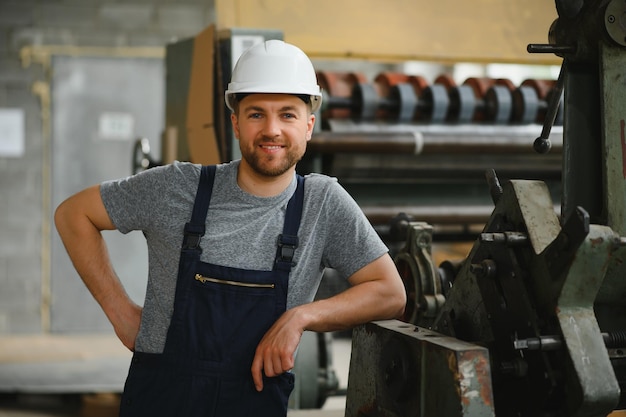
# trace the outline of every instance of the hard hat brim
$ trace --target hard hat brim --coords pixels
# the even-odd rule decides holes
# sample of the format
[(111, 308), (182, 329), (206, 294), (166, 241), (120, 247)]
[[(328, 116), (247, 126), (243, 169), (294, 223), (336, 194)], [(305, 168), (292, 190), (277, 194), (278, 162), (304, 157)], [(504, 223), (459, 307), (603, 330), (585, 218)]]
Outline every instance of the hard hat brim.
[[(303, 95), (310, 96), (311, 111), (314, 113), (321, 107), (322, 99), (322, 95), (320, 91), (318, 94), (311, 94), (311, 89), (302, 89), (302, 91), (284, 91), (284, 89), (276, 88), (275, 89), (267, 88), (260, 89), (256, 86), (250, 89), (238, 88), (231, 89), (229, 84), (229, 88), (225, 93), (225, 102), (228, 108), (232, 111), (234, 111), (237, 98), (236, 97), (237, 94), (276, 94), (299, 95)], [(315, 86), (319, 90), (319, 86)]]

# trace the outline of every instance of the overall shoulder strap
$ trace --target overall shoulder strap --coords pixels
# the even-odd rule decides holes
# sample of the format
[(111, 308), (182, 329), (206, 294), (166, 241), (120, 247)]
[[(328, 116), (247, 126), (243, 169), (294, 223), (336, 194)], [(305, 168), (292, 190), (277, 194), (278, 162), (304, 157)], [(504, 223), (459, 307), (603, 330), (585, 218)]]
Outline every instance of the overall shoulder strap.
[(194, 203), (192, 215), (190, 222), (186, 223), (184, 231), (184, 236), (182, 248), (185, 250), (191, 249), (200, 251), (199, 243), (201, 238), (205, 233), (205, 227), (206, 217), (208, 210), (212, 193), (216, 169), (214, 164), (209, 166), (202, 166), (200, 177)]
[(296, 190), (288, 203), (285, 216), (285, 220), (282, 234), (278, 236), (277, 249), (277, 253), (275, 261), (275, 269), (289, 271), (294, 264), (293, 257), (298, 246), (298, 237), (297, 235), (302, 215), (304, 194), (304, 177), (297, 175), (297, 186)]

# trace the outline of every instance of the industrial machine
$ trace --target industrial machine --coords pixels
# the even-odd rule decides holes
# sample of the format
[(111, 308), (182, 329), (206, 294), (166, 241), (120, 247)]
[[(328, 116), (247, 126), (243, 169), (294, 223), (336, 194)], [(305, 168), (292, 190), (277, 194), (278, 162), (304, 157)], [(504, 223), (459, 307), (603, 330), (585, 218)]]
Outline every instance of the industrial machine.
[[(626, 287), (625, 275), (626, 237), (626, 3), (622, 0), (556, 0), (558, 19), (551, 25), (548, 45), (528, 45), (529, 52), (554, 53), (563, 58), (561, 73), (548, 106), (541, 135), (533, 142), (538, 158), (555, 151), (548, 133), (557, 111), (555, 95), (564, 90), (560, 210), (556, 206), (548, 181), (532, 179), (504, 179), (498, 166), (487, 170), (483, 194), (490, 196), (495, 206), (465, 259), (458, 262), (433, 263), (433, 228), (428, 221), (399, 220), (396, 227), (404, 231), (405, 242), (395, 258), (409, 295), (409, 304), (403, 321), (373, 322), (355, 329), (345, 416), (446, 416), (527, 416), (540, 417), (603, 416), (625, 407)], [(490, 100), (478, 106), (489, 119), (499, 120), (499, 111), (485, 109), (501, 108), (500, 94), (493, 91)], [(419, 101), (417, 107), (428, 104), (430, 117), (438, 113), (434, 93)], [(377, 110), (396, 109), (404, 108), (383, 103)]]

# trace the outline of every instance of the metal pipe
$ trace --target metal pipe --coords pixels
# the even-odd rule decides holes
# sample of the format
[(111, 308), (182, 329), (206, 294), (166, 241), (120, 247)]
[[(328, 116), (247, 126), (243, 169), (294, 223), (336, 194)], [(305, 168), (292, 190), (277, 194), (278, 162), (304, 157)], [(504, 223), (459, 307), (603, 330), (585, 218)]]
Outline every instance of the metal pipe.
[(493, 210), (493, 206), (445, 206), (361, 206), (362, 210), (371, 223), (376, 224), (385, 224), (400, 213), (404, 213), (411, 218), (420, 219), (418, 220), (434, 224), (449, 224), (453, 225), (464, 224), (484, 224), (488, 220), (490, 215)]
[[(532, 140), (527, 136), (514, 131), (498, 130), (467, 130), (449, 129), (433, 130), (427, 129), (423, 131), (416, 129), (412, 131), (366, 131), (338, 132), (324, 131), (314, 134), (308, 145), (308, 151), (324, 153), (343, 153), (396, 154), (466, 154), (470, 155), (501, 154), (534, 154)], [(551, 135), (551, 140), (553, 144), (552, 150), (559, 152), (562, 148), (562, 135), (558, 134)]]
[(377, 154), (381, 153), (394, 154), (416, 154), (420, 153), (421, 147), (421, 138), (419, 134), (411, 132), (376, 132), (348, 133), (321, 132), (314, 135), (307, 145), (307, 149), (315, 152), (338, 153), (342, 152), (355, 153), (373, 153)]

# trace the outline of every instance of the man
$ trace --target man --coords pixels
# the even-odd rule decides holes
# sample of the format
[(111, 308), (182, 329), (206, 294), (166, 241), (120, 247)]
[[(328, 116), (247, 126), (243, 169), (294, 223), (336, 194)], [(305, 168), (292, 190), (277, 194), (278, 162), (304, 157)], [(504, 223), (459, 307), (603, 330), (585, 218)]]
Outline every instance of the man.
[[(294, 355), (304, 330), (323, 332), (345, 329), (367, 321), (397, 317), (403, 312), (406, 298), (402, 282), (386, 248), (354, 201), (334, 179), (313, 173), (305, 178), (295, 174), (295, 164), (301, 159), (310, 140), (321, 95), (310, 60), (299, 48), (281, 41), (271, 40), (250, 48), (239, 58), (225, 97), (242, 156), (241, 160), (210, 167), (177, 162), (120, 180), (105, 182), (82, 191), (64, 201), (55, 212), (55, 224), (77, 271), (109, 319), (123, 344), (135, 352), (122, 399), (121, 416), (285, 416), (293, 381)], [(149, 257), (149, 280), (143, 308), (130, 300), (115, 273), (100, 232), (114, 229), (121, 231), (142, 230), (147, 240)], [(328, 299), (312, 302), (325, 267), (336, 268), (352, 285), (348, 290)]]

